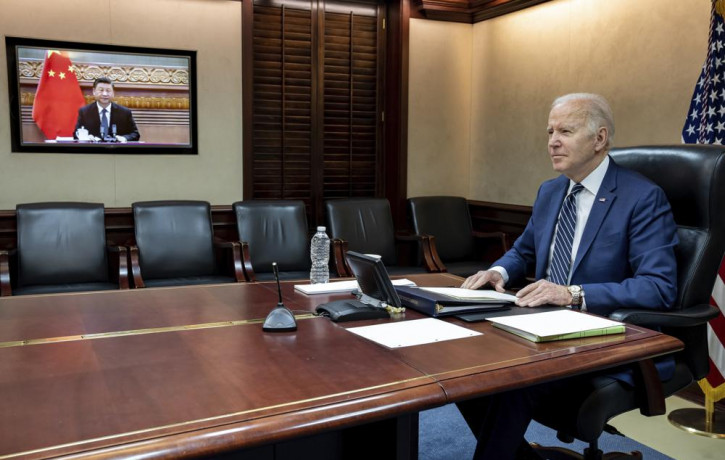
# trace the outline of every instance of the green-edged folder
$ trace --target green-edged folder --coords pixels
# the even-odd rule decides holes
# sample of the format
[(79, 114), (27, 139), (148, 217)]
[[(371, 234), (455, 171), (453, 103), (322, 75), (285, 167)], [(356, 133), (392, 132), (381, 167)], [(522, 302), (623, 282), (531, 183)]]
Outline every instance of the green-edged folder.
[(488, 319), (496, 327), (517, 335), (533, 342), (544, 342), (625, 333), (625, 324), (593, 315), (570, 310), (552, 311), (512, 316), (502, 316)]

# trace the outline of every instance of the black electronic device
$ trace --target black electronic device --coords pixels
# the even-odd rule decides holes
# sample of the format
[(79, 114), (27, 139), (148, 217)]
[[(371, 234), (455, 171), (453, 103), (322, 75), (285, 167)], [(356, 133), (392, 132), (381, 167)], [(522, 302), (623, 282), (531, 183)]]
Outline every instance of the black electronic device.
[(277, 283), (279, 300), (277, 305), (267, 316), (263, 324), (263, 331), (268, 332), (284, 332), (295, 331), (297, 330), (297, 326), (295, 318), (293, 314), (283, 303), (278, 270), (276, 262), (272, 263), (275, 278)]
[(394, 288), (382, 261), (378, 258), (372, 257), (349, 250), (346, 255), (347, 261), (353, 272), (360, 288), (358, 300), (338, 300), (319, 305), (316, 309), (318, 314), (329, 317), (332, 321), (340, 322), (367, 319), (388, 318), (389, 314), (386, 308), (388, 306), (400, 308), (401, 302)]
[(338, 322), (384, 318), (389, 318), (388, 312), (382, 308), (365, 304), (357, 300), (350, 299), (348, 300), (338, 300), (319, 305), (316, 309), (317, 313), (321, 316), (329, 317), (333, 322)]
[(354, 274), (360, 288), (361, 294), (360, 300), (364, 303), (368, 303), (378, 305), (383, 304), (398, 308), (402, 306), (401, 301), (390, 279), (386, 269), (381, 259), (352, 251), (348, 251), (346, 254), (347, 261)]
[[(10, 147), (12, 152), (117, 154), (198, 154), (198, 145), (196, 51), (110, 45), (103, 43), (84, 43), (5, 36), (5, 51), (8, 76)], [(130, 134), (116, 117), (109, 120), (119, 123), (116, 131), (110, 124), (102, 136), (98, 126), (88, 134), (94, 137), (74, 139), (76, 114), (87, 103), (84, 98), (92, 96), (94, 79), (106, 75), (116, 84), (114, 95), (117, 102), (131, 110), (135, 117), (152, 117), (155, 129), (144, 132), (140, 140), (117, 141), (116, 134), (126, 137)], [(36, 104), (46, 98), (38, 96), (44, 67), (55, 69), (68, 87), (63, 94), (69, 101), (70, 124), (58, 128), (57, 123), (47, 124), (29, 118), (26, 113), (26, 94), (34, 95)], [(163, 94), (161, 106), (144, 107), (139, 98), (133, 97), (139, 92), (158, 90)], [(167, 117), (163, 108), (173, 108), (174, 117)], [(65, 76), (59, 72), (68, 68), (72, 69)], [(87, 123), (82, 129), (89, 130)]]

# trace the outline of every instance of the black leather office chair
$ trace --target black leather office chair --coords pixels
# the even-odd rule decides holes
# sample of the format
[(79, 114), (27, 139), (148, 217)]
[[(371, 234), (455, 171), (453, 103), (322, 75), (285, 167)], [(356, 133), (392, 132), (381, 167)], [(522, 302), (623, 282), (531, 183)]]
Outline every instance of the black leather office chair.
[[(17, 236), (17, 250), (2, 255), (2, 295), (14, 295), (106, 290), (129, 288), (126, 247), (107, 246), (106, 242), (103, 204), (67, 202), (49, 202), (16, 205)], [(17, 266), (15, 283), (11, 281), (9, 262), (15, 258)]]
[(490, 262), (501, 256), (508, 249), (505, 234), (501, 232), (474, 232), (467, 199), (461, 197), (447, 196), (428, 196), (408, 198), (408, 208), (413, 230), (418, 235), (431, 235), (435, 237), (431, 246), (433, 258), (439, 269), (465, 278), (479, 271), (489, 269)]
[(245, 281), (242, 266), (240, 244), (236, 242), (223, 242), (214, 240), (210, 206), (206, 201), (150, 201), (133, 203), (135, 242), (130, 248), (131, 266), (135, 288), (150, 287), (224, 283)]
[[(427, 237), (415, 235), (396, 235), (389, 203), (387, 199), (367, 198), (332, 200), (326, 202), (326, 215), (328, 232), (332, 240), (333, 258), (336, 270), (340, 276), (353, 276), (345, 258), (347, 249), (362, 253), (379, 255), (390, 275), (411, 273), (438, 272), (438, 268), (433, 261)], [(407, 259), (413, 263), (422, 259), (422, 266), (412, 265), (400, 266), (397, 250), (398, 246), (407, 248)]]
[(248, 281), (256, 281), (273, 280), (272, 262), (276, 262), (279, 270), (280, 279), (309, 279), (311, 262), (309, 249), (310, 241), (304, 203), (300, 201), (286, 200), (254, 200), (235, 202), (233, 206), (237, 221), (237, 227), (242, 245), (245, 271)]
[[(591, 391), (582, 399), (557, 401), (550, 407), (544, 407), (536, 417), (539, 422), (558, 430), (559, 438), (566, 441), (575, 438), (590, 443), (584, 458), (593, 459), (602, 454), (597, 447), (597, 440), (611, 418), (627, 411), (639, 408), (644, 415), (659, 415), (664, 413), (664, 401), (661, 395), (667, 397), (706, 376), (709, 364), (706, 331), (706, 322), (718, 314), (717, 309), (708, 304), (725, 248), (725, 148), (720, 146), (679, 145), (613, 149), (611, 156), (618, 164), (637, 171), (662, 187), (669, 199), (678, 228), (679, 245), (676, 250), (678, 266), (678, 295), (674, 310), (667, 312), (636, 309), (623, 309), (615, 311), (610, 318), (661, 330), (684, 341), (685, 349), (675, 355), (676, 365), (674, 376), (670, 380), (660, 383), (652, 367), (644, 367), (645, 372), (637, 374), (643, 381), (632, 387), (610, 377), (600, 376), (591, 379)], [(561, 458), (559, 449), (538, 449), (549, 458)]]

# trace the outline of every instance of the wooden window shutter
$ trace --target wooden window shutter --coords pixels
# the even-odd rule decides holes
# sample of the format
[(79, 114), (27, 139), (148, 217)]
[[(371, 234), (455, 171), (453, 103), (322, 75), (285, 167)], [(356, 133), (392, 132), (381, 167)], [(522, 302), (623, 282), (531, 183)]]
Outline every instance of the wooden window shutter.
[(369, 197), (378, 194), (378, 147), (378, 67), (377, 12), (374, 4), (369, 7), (346, 11), (336, 5), (325, 10), (324, 31), (324, 121), (323, 126), (324, 198)]
[(380, 111), (381, 82), (379, 24), (381, 7), (376, 0), (364, 0), (357, 2), (335, 2), (288, 0), (255, 0), (253, 10), (253, 53), (251, 77), (253, 81), (251, 120), (251, 152), (246, 150), (245, 165), (251, 165), (251, 171), (245, 171), (245, 181), (252, 181), (251, 193), (245, 193), (245, 199), (301, 199), (307, 204), (311, 225), (323, 222), (323, 200), (334, 198), (382, 196), (383, 184), (382, 171)]
[(301, 199), (310, 205), (311, 191), (310, 173), (311, 165), (312, 109), (311, 105), (312, 67), (312, 24), (310, 11), (285, 7), (255, 5), (254, 11), (253, 134), (253, 181), (254, 199)]

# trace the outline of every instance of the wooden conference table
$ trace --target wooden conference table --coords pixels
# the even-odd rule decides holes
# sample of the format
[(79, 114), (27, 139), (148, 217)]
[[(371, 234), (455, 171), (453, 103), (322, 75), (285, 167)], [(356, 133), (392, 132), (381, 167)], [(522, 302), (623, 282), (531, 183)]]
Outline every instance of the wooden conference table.
[[(0, 458), (88, 457), (101, 458), (137, 455), (149, 458), (216, 455), (236, 450), (235, 458), (300, 458), (305, 449), (315, 452), (315, 458), (356, 458), (365, 452), (371, 458), (408, 458), (417, 456), (417, 412), (447, 403), (652, 357), (682, 347), (676, 339), (631, 325), (623, 335), (534, 344), (497, 329), (485, 322), (467, 324), (455, 319), (446, 320), (482, 332), (481, 336), (390, 350), (346, 331), (346, 327), (389, 321), (379, 320), (338, 324), (310, 314), (318, 304), (344, 295), (307, 296), (294, 291), (292, 282), (282, 284), (285, 303), (298, 317), (298, 331), (285, 333), (264, 333), (260, 324), (277, 301), (276, 287), (272, 282), (1, 298), (0, 303)], [(459, 284), (461, 279), (445, 273), (407, 276), (419, 285), (442, 286)], [(408, 309), (404, 321), (424, 317)]]

